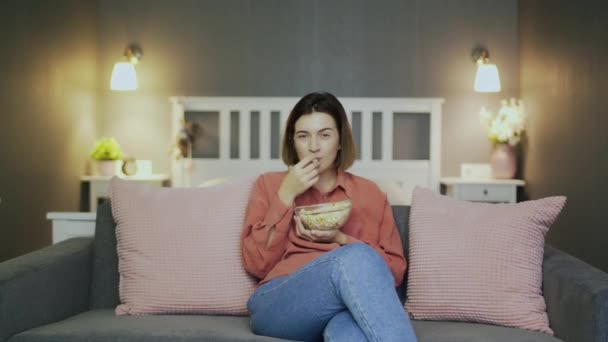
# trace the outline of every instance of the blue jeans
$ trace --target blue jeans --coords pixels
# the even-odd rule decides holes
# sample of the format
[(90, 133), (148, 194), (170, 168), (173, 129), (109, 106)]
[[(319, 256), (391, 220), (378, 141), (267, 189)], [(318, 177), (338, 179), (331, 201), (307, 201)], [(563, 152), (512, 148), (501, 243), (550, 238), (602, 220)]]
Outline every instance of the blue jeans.
[(250, 298), (247, 304), (251, 315), (251, 329), (255, 334), (302, 341), (346, 341), (415, 342), (416, 338), (407, 314), (396, 293), (393, 276), (384, 260), (374, 249), (363, 243), (354, 243), (331, 251), (313, 260), (291, 274), (273, 279), (259, 287)]

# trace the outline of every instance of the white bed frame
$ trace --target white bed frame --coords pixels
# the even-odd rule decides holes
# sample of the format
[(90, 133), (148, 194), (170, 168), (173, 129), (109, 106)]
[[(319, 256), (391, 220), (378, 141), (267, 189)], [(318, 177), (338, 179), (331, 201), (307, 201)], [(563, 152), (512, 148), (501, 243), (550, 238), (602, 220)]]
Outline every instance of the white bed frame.
[[(348, 172), (375, 180), (380, 184), (390, 182), (397, 185), (402, 204), (410, 204), (412, 190), (416, 185), (439, 191), (442, 104), (444, 100), (440, 98), (339, 98), (346, 110), (350, 121), (353, 112), (361, 112), (361, 157)], [(220, 178), (232, 178), (272, 171), (283, 170), (287, 168), (280, 159), (271, 159), (271, 112), (280, 112), (282, 133), (289, 112), (299, 99), (295, 97), (171, 97), (172, 109), (172, 127), (173, 137), (180, 130), (185, 111), (206, 111), (219, 112), (219, 158), (172, 159), (172, 186), (186, 187), (195, 186)], [(424, 113), (430, 115), (430, 158), (426, 160), (393, 160), (393, 131), (393, 112), (404, 113)], [(372, 160), (372, 116), (374, 112), (382, 112), (382, 156), (380, 160)], [(259, 159), (250, 159), (250, 111), (260, 112)], [(239, 111), (239, 159), (230, 159), (230, 125), (231, 111)], [(188, 171), (187, 163), (191, 163), (191, 171)]]

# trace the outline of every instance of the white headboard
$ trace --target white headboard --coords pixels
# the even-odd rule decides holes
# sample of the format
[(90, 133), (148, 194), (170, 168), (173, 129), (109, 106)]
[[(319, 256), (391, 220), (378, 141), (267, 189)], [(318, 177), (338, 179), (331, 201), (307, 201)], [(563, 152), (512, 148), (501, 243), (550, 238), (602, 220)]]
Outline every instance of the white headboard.
[[(439, 191), (442, 104), (444, 100), (440, 98), (338, 98), (346, 109), (351, 125), (356, 114), (360, 135), (359, 141), (360, 157), (348, 172), (377, 181), (381, 185), (393, 182), (398, 187), (397, 193), (401, 195), (403, 204), (409, 204), (413, 188), (418, 185)], [(209, 134), (216, 134), (217, 154), (210, 158), (172, 159), (172, 185), (181, 187), (196, 186), (217, 178), (231, 178), (287, 169), (280, 158), (280, 147), (276, 146), (277, 140), (280, 144), (287, 116), (300, 98), (292, 97), (171, 97), (172, 109), (172, 131), (174, 137), (180, 131), (186, 113), (203, 112), (212, 112), (215, 118), (217, 132)], [(393, 153), (404, 146), (394, 146), (394, 139), (404, 132), (394, 130), (393, 121), (396, 115), (412, 113), (428, 117), (429, 132), (425, 132), (424, 137), (429, 140), (421, 142), (428, 150), (423, 158), (407, 159), (395, 159)], [(374, 133), (380, 133), (381, 139), (376, 138), (376, 153), (373, 152)], [(238, 131), (238, 144), (232, 140), (231, 133)], [(252, 142), (260, 148), (251, 157)], [(252, 117), (255, 117), (255, 124), (252, 130)], [(231, 121), (238, 117), (238, 124)], [(280, 125), (275, 124), (279, 117)], [(255, 135), (256, 141), (251, 140)]]

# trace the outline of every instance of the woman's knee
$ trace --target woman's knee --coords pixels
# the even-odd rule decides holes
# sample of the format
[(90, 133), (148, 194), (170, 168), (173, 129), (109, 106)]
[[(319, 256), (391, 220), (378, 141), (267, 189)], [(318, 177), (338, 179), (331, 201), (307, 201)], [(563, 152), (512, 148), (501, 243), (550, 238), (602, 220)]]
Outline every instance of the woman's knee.
[(375, 249), (368, 245), (364, 243), (358, 242), (341, 247), (343, 258), (346, 260), (351, 260), (358, 263), (359, 262), (369, 260), (375, 261), (379, 260), (383, 260), (381, 256)]
[(361, 272), (367, 269), (371, 271), (391, 272), (383, 258), (375, 249), (364, 243), (353, 243), (340, 248), (340, 253), (336, 255), (337, 259), (344, 265), (347, 270), (351, 270), (355, 272)]

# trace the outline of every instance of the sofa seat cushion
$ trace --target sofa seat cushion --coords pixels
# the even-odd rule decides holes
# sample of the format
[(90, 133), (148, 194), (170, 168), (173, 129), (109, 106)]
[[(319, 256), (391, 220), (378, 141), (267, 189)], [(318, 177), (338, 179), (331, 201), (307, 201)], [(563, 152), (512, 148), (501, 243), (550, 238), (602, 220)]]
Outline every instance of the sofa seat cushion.
[(254, 335), (249, 329), (249, 316), (176, 315), (117, 316), (113, 309), (100, 309), (85, 312), (61, 321), (32, 329), (16, 335), (8, 341), (15, 342), (35, 341), (40, 342), (89, 342), (128, 341), (132, 342), (189, 341), (197, 342), (206, 341), (285, 341), (285, 340)]
[[(249, 317), (237, 316), (154, 315), (144, 316), (116, 316), (113, 309), (101, 309), (86, 312), (59, 322), (28, 330), (12, 337), (8, 342), (28, 342), (117, 341), (198, 341), (286, 341), (284, 340), (254, 335), (249, 329)], [(514, 328), (470, 323), (431, 321), (417, 321), (412, 322), (419, 342), (469, 342), (482, 341), (505, 342), (509, 341), (528, 342), (560, 342), (560, 340), (542, 333)]]
[(464, 322), (432, 321), (412, 320), (413, 327), (419, 342), (480, 342), (484, 341), (501, 342), (564, 342), (559, 339), (541, 332), (494, 325)]

